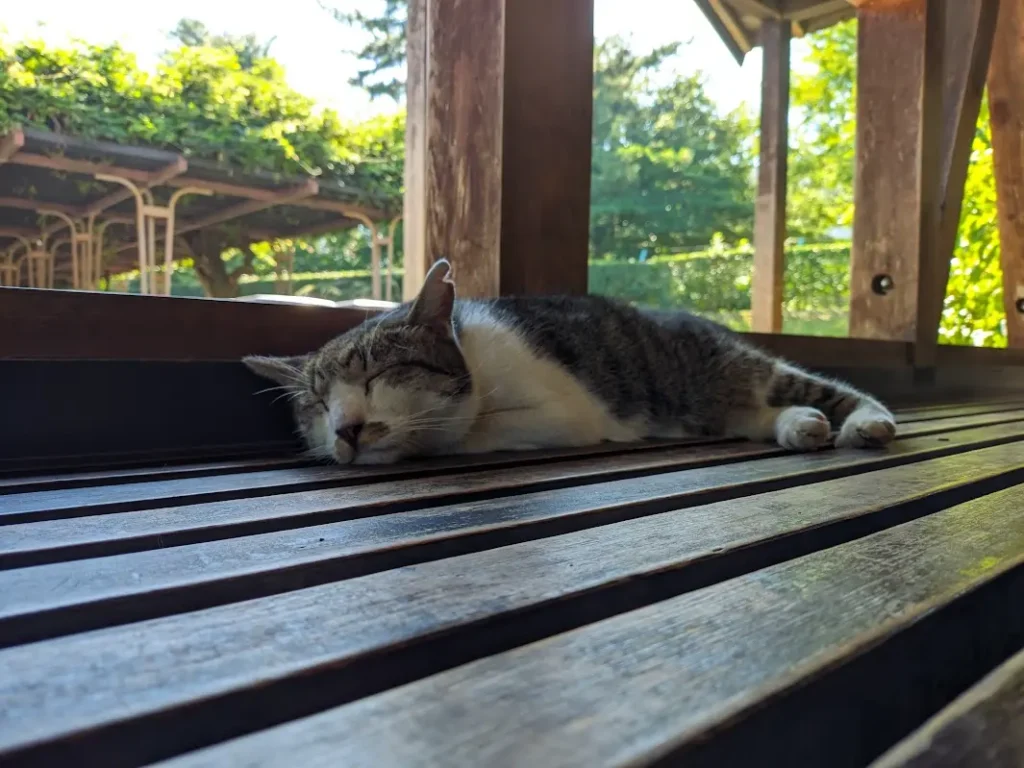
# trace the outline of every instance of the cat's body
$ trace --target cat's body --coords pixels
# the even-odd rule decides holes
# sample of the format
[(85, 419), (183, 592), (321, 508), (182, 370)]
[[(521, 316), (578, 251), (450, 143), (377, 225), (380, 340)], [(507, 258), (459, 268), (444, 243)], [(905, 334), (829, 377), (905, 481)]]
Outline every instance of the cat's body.
[(629, 442), (652, 438), (696, 436), (730, 436), (761, 440), (774, 439), (787, 448), (810, 451), (826, 444), (832, 427), (839, 429), (838, 445), (860, 447), (886, 445), (895, 434), (894, 420), (884, 405), (848, 387), (812, 376), (750, 347), (734, 334), (706, 320), (679, 312), (645, 312), (599, 296), (514, 298), (455, 302), (446, 262), (436, 264), (416, 302), (370, 320), (302, 359), (249, 358), (252, 369), (293, 389), (296, 420), (312, 453), (344, 463), (386, 463), (410, 456), (580, 446), (606, 441)]

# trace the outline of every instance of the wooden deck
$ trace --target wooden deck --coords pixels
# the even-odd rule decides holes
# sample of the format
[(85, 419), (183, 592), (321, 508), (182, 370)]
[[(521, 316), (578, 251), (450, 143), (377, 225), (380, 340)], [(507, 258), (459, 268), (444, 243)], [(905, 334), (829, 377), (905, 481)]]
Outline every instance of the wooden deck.
[(988, 765), (1021, 765), (1022, 658), (994, 671), (1024, 646), (1024, 399), (901, 410), (899, 439), (890, 451), (790, 455), (770, 446), (741, 443), (666, 444), (453, 460), (370, 470), (316, 466), (274, 458), (0, 478), (0, 765), (133, 766), (168, 759), (173, 766), (588, 766), (649, 764), (863, 766), (884, 755), (883, 765), (975, 765), (996, 732), (1005, 748)]

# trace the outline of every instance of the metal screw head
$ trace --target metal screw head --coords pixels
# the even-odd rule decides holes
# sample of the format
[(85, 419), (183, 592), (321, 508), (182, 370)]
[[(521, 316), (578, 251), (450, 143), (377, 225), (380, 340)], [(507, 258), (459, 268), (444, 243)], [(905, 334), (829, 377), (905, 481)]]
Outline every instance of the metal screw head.
[(878, 295), (884, 296), (894, 288), (894, 282), (891, 276), (886, 274), (878, 274), (873, 277), (872, 282), (872, 291)]

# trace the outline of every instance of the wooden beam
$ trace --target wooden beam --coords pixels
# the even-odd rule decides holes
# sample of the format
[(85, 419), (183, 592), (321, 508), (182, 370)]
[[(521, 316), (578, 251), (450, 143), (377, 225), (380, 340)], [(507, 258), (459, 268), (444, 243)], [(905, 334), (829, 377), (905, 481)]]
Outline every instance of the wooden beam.
[(20, 210), (33, 211), (37, 212), (49, 210), (50, 211), (59, 211), (67, 215), (75, 217), (80, 216), (84, 210), (80, 207), (58, 203), (51, 203), (44, 201), (34, 199), (30, 199), (6, 197), (0, 197), (0, 208), (10, 208)]
[(850, 336), (909, 341), (914, 339), (918, 272), (917, 254), (922, 206), (920, 170), (926, 17), (927, 0), (915, 0), (911, 9), (897, 13), (886, 10), (864, 9), (858, 13), (858, 46), (855, 205), (851, 267), (851, 299)]
[(198, 220), (182, 222), (181, 226), (175, 228), (175, 234), (180, 235), (244, 216), (278, 205), (285, 205), (292, 204), (311, 196), (315, 196), (319, 190), (319, 185), (314, 180), (309, 180), (293, 189), (279, 192), (274, 200), (252, 200), (241, 203), (216, 212)]
[[(158, 171), (151, 172), (149, 180), (140, 185), (140, 189), (150, 189), (165, 184), (171, 179), (181, 175), (187, 171), (188, 164), (184, 157), (179, 158)], [(133, 197), (132, 192), (126, 188), (121, 188), (87, 205), (85, 215), (94, 215)]]
[(1003, 272), (1004, 300), (1009, 346), (1024, 349), (1024, 0), (1002, 0), (988, 81), (990, 114), (999, 223), (1001, 263)]
[(959, 0), (948, 5), (940, 0), (916, 0), (891, 7), (861, 9), (859, 13), (857, 166), (853, 255), (851, 277), (851, 336), (913, 341), (915, 366), (933, 367), (939, 322), (981, 92), (981, 79), (991, 45), (993, 0)]
[(502, 178), (500, 292), (504, 294), (583, 294), (587, 293), (590, 205), (593, 86), (593, 0), (506, 0)]
[(956, 246), (965, 185), (999, 12), (1000, 0), (958, 0), (955, 4), (946, 6), (943, 61), (942, 104), (942, 142), (937, 222), (938, 232), (934, 251), (926, 261), (919, 284), (917, 329), (914, 362), (919, 367), (934, 367), (942, 309), (947, 292), (951, 258)]
[(461, 296), (493, 296), (502, 293), (581, 293), (586, 290), (593, 54), (593, 0), (411, 0), (408, 21), (409, 61), (406, 155), (405, 297), (416, 294), (427, 266), (442, 255), (452, 262)]
[(786, 194), (787, 180), (790, 48), (790, 23), (786, 21), (766, 20), (762, 23), (763, 59), (760, 137), (760, 157), (754, 231), (755, 248), (752, 287), (752, 331), (764, 333), (780, 333), (782, 329), (782, 312), (786, 225)]

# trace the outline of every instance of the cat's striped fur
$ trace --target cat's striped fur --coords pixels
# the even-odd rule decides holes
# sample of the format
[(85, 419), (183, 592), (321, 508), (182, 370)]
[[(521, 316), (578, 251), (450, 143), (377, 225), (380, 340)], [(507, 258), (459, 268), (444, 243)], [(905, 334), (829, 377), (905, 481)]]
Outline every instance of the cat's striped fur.
[(886, 445), (895, 435), (895, 419), (879, 401), (846, 385), (812, 375), (751, 347), (736, 335), (710, 322), (682, 312), (647, 312), (598, 296), (517, 298), (456, 302), (447, 262), (440, 261), (430, 271), (417, 301), (372, 319), (336, 339), (317, 352), (301, 358), (247, 358), (250, 368), (292, 390), (296, 421), (312, 452), (345, 463), (385, 463), (416, 455), (579, 446), (607, 440), (625, 442), (659, 437), (731, 436), (770, 440), (797, 451), (823, 447), (835, 428), (838, 446), (875, 447)]

